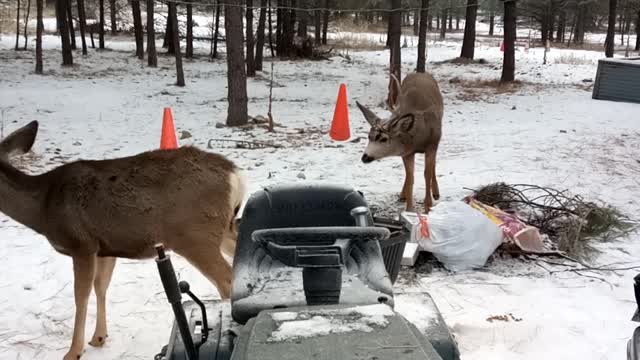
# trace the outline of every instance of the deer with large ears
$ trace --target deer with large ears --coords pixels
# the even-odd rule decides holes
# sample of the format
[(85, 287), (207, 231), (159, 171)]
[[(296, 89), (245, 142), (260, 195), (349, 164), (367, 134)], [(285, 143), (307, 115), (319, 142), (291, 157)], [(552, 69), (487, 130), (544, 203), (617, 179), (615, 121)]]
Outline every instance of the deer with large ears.
[(413, 195), (415, 160), (415, 153), (425, 153), (425, 166), (424, 173), (426, 192), (424, 204), (427, 213), (433, 205), (432, 198), (438, 200), (440, 196), (436, 173), (436, 155), (441, 137), (443, 110), (443, 98), (436, 80), (429, 73), (411, 73), (406, 76), (401, 85), (396, 77), (392, 74), (389, 106), (391, 110), (391, 116), (385, 120), (381, 119), (370, 110), (358, 102), (356, 103), (367, 121), (371, 126), (368, 136), (368, 143), (361, 160), (366, 163), (392, 156), (400, 156), (403, 160), (405, 171), (405, 180), (400, 195), (400, 201), (406, 201), (406, 210), (414, 210)]
[(185, 258), (216, 286), (223, 299), (230, 298), (232, 271), (222, 254), (233, 256), (236, 238), (235, 219), (245, 195), (245, 183), (241, 170), (223, 156), (202, 151), (192, 147), (183, 147), (173, 150), (155, 150), (128, 157), (106, 160), (80, 160), (68, 163), (40, 175), (29, 175), (20, 171), (9, 163), (9, 154), (28, 152), (34, 143), (39, 124), (34, 121), (12, 133), (0, 143), (0, 211), (20, 223), (45, 236), (56, 251), (72, 258), (74, 279), (75, 313), (72, 342), (64, 360), (78, 360), (83, 352), (85, 337), (85, 326), (88, 300), (93, 287), (97, 300), (97, 319), (94, 335), (88, 344), (101, 347), (107, 338), (106, 295), (117, 257), (135, 259), (151, 258), (155, 254), (154, 245), (160, 243)]

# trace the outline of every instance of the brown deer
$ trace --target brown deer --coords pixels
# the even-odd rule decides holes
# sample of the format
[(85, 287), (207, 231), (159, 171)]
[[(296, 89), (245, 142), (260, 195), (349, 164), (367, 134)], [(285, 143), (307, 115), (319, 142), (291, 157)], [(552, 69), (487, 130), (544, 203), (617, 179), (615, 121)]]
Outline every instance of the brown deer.
[(400, 195), (400, 201), (406, 201), (406, 210), (414, 210), (413, 193), (415, 158), (415, 153), (425, 153), (425, 167), (424, 172), (426, 187), (426, 193), (424, 203), (426, 213), (432, 206), (432, 198), (438, 200), (440, 196), (436, 173), (436, 155), (441, 136), (443, 112), (443, 98), (436, 80), (429, 73), (412, 73), (407, 75), (401, 85), (395, 76), (391, 75), (393, 79), (390, 91), (391, 96), (389, 105), (392, 113), (388, 119), (382, 120), (366, 107), (356, 102), (371, 127), (368, 136), (368, 143), (361, 161), (366, 163), (392, 156), (400, 156), (403, 160), (405, 171), (405, 180)]
[(128, 157), (105, 160), (80, 160), (65, 164), (39, 175), (29, 175), (15, 168), (8, 161), (11, 152), (26, 153), (32, 148), (39, 124), (34, 121), (12, 133), (0, 143), (0, 211), (20, 223), (45, 236), (56, 251), (73, 258), (75, 305), (75, 320), (71, 345), (63, 360), (78, 360), (83, 352), (88, 299), (93, 286), (97, 299), (97, 319), (95, 331), (89, 345), (101, 347), (107, 337), (105, 298), (117, 257), (135, 259), (151, 258), (155, 254), (154, 245), (161, 243), (167, 248), (184, 257), (215, 285), (223, 299), (230, 298), (232, 271), (222, 254), (232, 257), (235, 250), (236, 231), (234, 219), (245, 197), (245, 183), (241, 170), (223, 156), (202, 151), (193, 147), (183, 147), (173, 150), (155, 150)]

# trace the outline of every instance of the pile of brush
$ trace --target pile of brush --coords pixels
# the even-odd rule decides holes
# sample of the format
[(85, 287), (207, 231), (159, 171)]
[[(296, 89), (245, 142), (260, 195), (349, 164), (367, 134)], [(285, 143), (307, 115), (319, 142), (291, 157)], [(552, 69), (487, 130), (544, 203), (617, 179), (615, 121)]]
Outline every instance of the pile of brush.
[(547, 236), (550, 250), (558, 250), (576, 258), (588, 259), (596, 252), (592, 245), (594, 241), (606, 242), (626, 235), (635, 230), (636, 222), (623, 214), (617, 209), (607, 205), (585, 200), (580, 196), (571, 194), (566, 190), (560, 191), (555, 189), (533, 185), (520, 184), (493, 183), (473, 190), (472, 197), (485, 204), (496, 207), (504, 211), (515, 215), (527, 224), (537, 227), (541, 233)]

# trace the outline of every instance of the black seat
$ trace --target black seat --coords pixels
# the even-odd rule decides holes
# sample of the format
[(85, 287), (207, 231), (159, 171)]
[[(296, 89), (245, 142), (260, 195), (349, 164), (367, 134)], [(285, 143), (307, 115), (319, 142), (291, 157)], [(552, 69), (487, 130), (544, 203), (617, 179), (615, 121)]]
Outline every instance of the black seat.
[[(355, 219), (349, 214), (352, 208), (367, 205), (362, 195), (351, 188), (347, 187), (320, 185), (281, 185), (267, 188), (252, 195), (246, 205), (240, 223), (233, 268), (234, 272), (234, 281), (231, 299), (232, 305), (232, 316), (236, 322), (243, 324), (262, 310), (306, 305), (302, 279), (302, 269), (287, 266), (267, 254), (264, 249), (252, 241), (251, 235), (255, 230), (276, 228), (338, 226), (356, 226)], [(362, 305), (385, 302), (393, 307), (392, 286), (384, 264), (379, 243), (374, 241), (355, 243), (343, 271), (340, 304), (349, 304)], [(369, 215), (369, 223), (373, 225), (373, 219)]]

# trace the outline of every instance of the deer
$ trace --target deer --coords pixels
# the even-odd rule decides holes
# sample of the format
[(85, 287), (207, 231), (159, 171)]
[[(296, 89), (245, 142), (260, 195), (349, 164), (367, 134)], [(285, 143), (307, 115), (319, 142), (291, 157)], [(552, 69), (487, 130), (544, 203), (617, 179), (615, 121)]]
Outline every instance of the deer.
[(428, 213), (433, 205), (432, 197), (437, 201), (440, 197), (439, 187), (436, 174), (436, 156), (442, 132), (442, 120), (444, 112), (443, 98), (437, 82), (430, 73), (411, 73), (406, 76), (401, 84), (396, 76), (391, 73), (390, 94), (388, 103), (391, 114), (389, 118), (383, 120), (366, 107), (356, 101), (358, 107), (370, 125), (367, 144), (361, 159), (365, 164), (388, 157), (397, 156), (402, 157), (405, 171), (405, 179), (399, 197), (401, 201), (406, 201), (406, 211), (414, 211), (413, 195), (415, 160), (415, 154), (425, 153), (425, 164), (424, 173), (426, 188), (426, 193), (424, 202), (425, 212)]
[(223, 256), (234, 257), (237, 232), (235, 218), (245, 197), (246, 182), (242, 170), (224, 156), (188, 146), (166, 150), (153, 150), (126, 157), (98, 160), (77, 160), (63, 164), (41, 174), (32, 175), (19, 170), (10, 163), (10, 155), (26, 154), (32, 148), (39, 126), (38, 121), (33, 121), (13, 132), (0, 142), (0, 212), (45, 237), (56, 252), (72, 257), (74, 284), (75, 314), (71, 344), (63, 360), (78, 360), (84, 351), (85, 326), (88, 300), (93, 286), (97, 303), (96, 328), (88, 345), (102, 347), (107, 339), (106, 296), (117, 258), (148, 259), (155, 255), (154, 245), (160, 244), (184, 258), (215, 285), (222, 299), (230, 298), (233, 269)]

